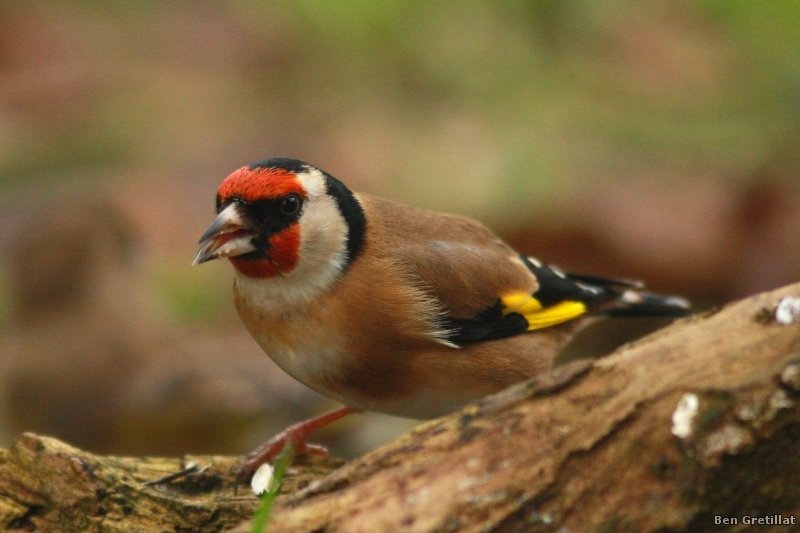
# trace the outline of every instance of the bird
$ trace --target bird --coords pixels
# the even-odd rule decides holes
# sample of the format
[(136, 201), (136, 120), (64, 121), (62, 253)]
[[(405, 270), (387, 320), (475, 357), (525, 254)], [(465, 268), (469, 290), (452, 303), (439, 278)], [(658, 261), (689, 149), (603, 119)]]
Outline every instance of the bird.
[(475, 400), (552, 369), (555, 358), (576, 333), (602, 316), (685, 316), (691, 308), (686, 298), (649, 293), (639, 281), (570, 274), (516, 251), (479, 222), (460, 216), (438, 213), (351, 191), (344, 183), (313, 165), (291, 158), (272, 158), (239, 168), (223, 180), (216, 195), (216, 218), (200, 239), (193, 265), (226, 257), (234, 269), (234, 302), (242, 323), (262, 349), (280, 368), (302, 383), (345, 406), (286, 429), (246, 457), (235, 481), (248, 480), (260, 465), (270, 461), (290, 442), (298, 453), (323, 454), (324, 448), (305, 442), (308, 433), (354, 412), (371, 411), (415, 419), (429, 419), (448, 414)]

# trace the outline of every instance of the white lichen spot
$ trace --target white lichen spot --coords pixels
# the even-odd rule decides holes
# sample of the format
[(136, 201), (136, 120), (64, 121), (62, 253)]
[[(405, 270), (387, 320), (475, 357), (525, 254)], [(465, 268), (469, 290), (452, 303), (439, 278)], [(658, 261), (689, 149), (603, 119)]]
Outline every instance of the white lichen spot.
[(266, 492), (273, 492), (278, 488), (274, 476), (274, 469), (271, 464), (265, 463), (257, 469), (251, 481), (251, 487), (255, 495), (259, 496)]
[(769, 402), (769, 406), (772, 410), (777, 412), (779, 410), (794, 407), (794, 402), (788, 395), (784, 390), (778, 390), (770, 396)]
[(744, 422), (749, 422), (755, 419), (759, 412), (759, 406), (753, 403), (749, 402), (744, 402), (739, 404), (735, 406), (734, 412), (735, 416), (740, 420)]
[(775, 310), (775, 318), (777, 322), (783, 325), (787, 325), (800, 320), (800, 298), (788, 296), (781, 299), (778, 303)]
[(704, 454), (705, 458), (712, 458), (723, 453), (733, 455), (737, 453), (744, 447), (753, 443), (754, 439), (750, 432), (743, 428), (733, 425), (727, 425), (722, 429), (712, 434), (707, 438)]
[(534, 511), (529, 515), (528, 520), (533, 523), (541, 523), (547, 525), (552, 524), (554, 520), (552, 515), (548, 513), (541, 513)]
[(680, 400), (672, 416), (672, 434), (682, 439), (689, 437), (692, 433), (692, 423), (697, 414), (699, 406), (699, 399), (697, 395), (693, 393), (686, 393)]
[(788, 386), (797, 391), (800, 390), (800, 365), (796, 364), (788, 364), (784, 369), (781, 374), (780, 378), (783, 383)]

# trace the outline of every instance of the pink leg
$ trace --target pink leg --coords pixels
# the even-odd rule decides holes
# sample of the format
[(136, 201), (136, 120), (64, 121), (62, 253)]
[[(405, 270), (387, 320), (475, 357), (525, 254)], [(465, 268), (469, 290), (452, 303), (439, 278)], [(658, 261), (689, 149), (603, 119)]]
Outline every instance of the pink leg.
[(275, 458), (288, 442), (292, 442), (296, 455), (311, 454), (326, 456), (328, 452), (324, 447), (307, 443), (306, 438), (311, 432), (327, 425), (357, 411), (351, 407), (345, 406), (291, 426), (275, 436), (248, 455), (240, 467), (235, 482), (235, 489), (241, 483), (249, 481), (253, 474), (259, 467)]

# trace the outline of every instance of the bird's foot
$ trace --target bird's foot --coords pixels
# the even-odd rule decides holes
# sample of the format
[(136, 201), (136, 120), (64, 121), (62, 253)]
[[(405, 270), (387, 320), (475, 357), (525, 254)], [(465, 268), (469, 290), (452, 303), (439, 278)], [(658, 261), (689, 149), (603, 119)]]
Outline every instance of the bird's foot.
[(241, 483), (247, 483), (260, 466), (273, 460), (290, 442), (293, 446), (295, 455), (309, 455), (327, 456), (328, 451), (325, 447), (307, 442), (306, 437), (312, 432), (356, 411), (350, 407), (343, 407), (291, 426), (275, 436), (248, 455), (239, 467), (234, 484), (234, 492)]

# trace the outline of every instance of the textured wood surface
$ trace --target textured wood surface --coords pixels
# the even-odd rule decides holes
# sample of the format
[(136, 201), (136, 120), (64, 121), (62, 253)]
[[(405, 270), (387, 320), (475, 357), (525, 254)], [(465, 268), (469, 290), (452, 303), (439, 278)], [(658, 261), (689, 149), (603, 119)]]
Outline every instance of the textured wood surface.
[[(53, 438), (24, 433), (8, 450), (0, 450), (0, 528), (7, 530), (51, 532), (220, 532), (254, 515), (258, 501), (246, 485), (235, 495), (232, 488), (233, 479), (232, 470), (241, 458), (217, 456), (187, 456), (183, 458), (134, 458), (97, 456), (75, 448)], [(335, 459), (303, 458), (293, 466), (284, 486), (285, 492), (292, 492), (327, 473), (344, 462)], [(197, 463), (200, 472), (169, 483), (150, 487), (144, 483), (181, 470), (191, 462)]]
[[(744, 518), (779, 516), (796, 521), (800, 511), (800, 327), (798, 322), (782, 326), (773, 319), (775, 302), (786, 296), (800, 297), (800, 283), (737, 302), (712, 315), (683, 320), (595, 362), (578, 361), (483, 400), (449, 416), (420, 425), (416, 430), (328, 474), (340, 461), (297, 463), (273, 516), (269, 532), (302, 532), (587, 531), (792, 531), (800, 526), (775, 525), (743, 526)], [(34, 531), (221, 531), (252, 515), (258, 501), (247, 490), (232, 494), (230, 470), (237, 457), (188, 457), (181, 459), (97, 457), (49, 438), (24, 435), (10, 449), (0, 451), (0, 523), (11, 529)], [(180, 469), (188, 461), (212, 465), (204, 474), (158, 487), (145, 487), (140, 483)], [(715, 524), (715, 516), (738, 519), (736, 527)], [(244, 523), (233, 530), (249, 531)]]

